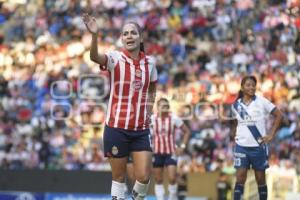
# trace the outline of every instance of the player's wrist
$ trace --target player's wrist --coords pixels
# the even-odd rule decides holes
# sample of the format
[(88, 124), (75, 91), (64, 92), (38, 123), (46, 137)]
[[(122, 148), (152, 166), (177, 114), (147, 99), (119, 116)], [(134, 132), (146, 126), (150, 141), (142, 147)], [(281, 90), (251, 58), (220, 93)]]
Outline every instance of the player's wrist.
[(185, 143), (181, 143), (179, 147), (183, 149), (187, 148), (186, 147), (186, 144)]
[(99, 33), (98, 30), (95, 32), (91, 32), (92, 36), (94, 37), (98, 37)]

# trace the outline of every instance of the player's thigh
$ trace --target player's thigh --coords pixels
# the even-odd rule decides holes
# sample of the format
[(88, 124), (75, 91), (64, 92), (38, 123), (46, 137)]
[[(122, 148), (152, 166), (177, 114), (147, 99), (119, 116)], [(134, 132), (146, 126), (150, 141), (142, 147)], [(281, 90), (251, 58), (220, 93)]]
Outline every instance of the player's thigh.
[(128, 161), (127, 166), (127, 176), (131, 184), (133, 184), (135, 181), (134, 171), (133, 166), (132, 160), (130, 161)]
[(160, 184), (162, 184), (163, 180), (163, 174), (164, 168), (162, 167), (156, 167), (154, 168), (153, 169), (153, 173), (155, 181), (155, 183)]
[(152, 152), (148, 151), (134, 151), (136, 152), (131, 152), (131, 153), (133, 160), (133, 168), (136, 181), (137, 180), (140, 182), (144, 183), (148, 183), (148, 182), (150, 178), (152, 166)]
[(174, 184), (176, 183), (176, 179), (177, 165), (177, 156), (174, 154), (169, 154), (168, 156), (167, 154), (165, 161), (165, 165), (167, 169), (168, 173), (168, 177), (169, 183)]
[(175, 165), (170, 165), (166, 166), (168, 174), (168, 180), (170, 184), (174, 184), (176, 183), (177, 171), (177, 166)]
[(265, 170), (254, 170), (255, 174), (256, 181), (258, 185), (265, 185), (266, 183)]
[(245, 184), (247, 177), (247, 173), (248, 169), (244, 168), (237, 168), (236, 171), (236, 182), (239, 184)]
[(129, 158), (125, 157), (121, 158), (115, 158), (111, 157), (108, 159), (111, 167), (112, 175), (112, 179), (119, 182), (124, 182), (125, 180), (126, 171), (127, 159)]

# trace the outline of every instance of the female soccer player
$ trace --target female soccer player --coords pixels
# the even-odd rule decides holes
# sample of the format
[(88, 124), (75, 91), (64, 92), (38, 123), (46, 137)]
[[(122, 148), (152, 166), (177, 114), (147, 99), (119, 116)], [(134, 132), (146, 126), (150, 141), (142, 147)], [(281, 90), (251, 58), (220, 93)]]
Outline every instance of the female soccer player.
[(142, 34), (141, 29), (136, 23), (132, 22), (126, 23), (122, 29), (121, 38), (124, 48), (122, 51), (113, 51), (106, 53), (98, 53), (97, 43), (98, 27), (95, 18), (87, 14), (83, 14), (83, 20), (88, 30), (92, 35), (90, 54), (91, 60), (99, 64), (101, 70), (108, 70), (110, 75), (110, 84), (111, 86), (103, 140), (105, 156), (109, 158), (112, 174), (111, 197), (116, 200), (125, 199), (125, 187), (126, 165), (129, 154), (132, 156), (133, 162), (135, 182), (133, 189), (133, 198), (138, 200), (143, 199), (147, 193), (151, 171), (152, 150), (150, 144), (150, 132), (149, 128), (150, 118), (155, 97), (157, 74), (155, 63), (153, 58), (145, 55), (143, 51)]
[[(265, 176), (265, 169), (268, 168), (268, 149), (267, 145), (274, 138), (282, 120), (282, 113), (270, 101), (263, 97), (255, 95), (257, 81), (254, 76), (245, 76), (241, 82), (241, 89), (238, 98), (232, 106), (232, 110), (235, 120), (233, 120), (234, 125), (233, 132), (235, 135), (235, 141), (236, 143), (234, 153), (234, 165), (237, 170), (236, 173), (236, 182), (234, 190), (234, 200), (241, 200), (243, 195), (244, 186), (247, 176), (247, 171), (251, 165), (255, 172), (255, 176), (258, 187), (259, 196), (260, 200), (267, 200), (267, 188)], [(265, 125), (267, 117), (271, 113), (275, 118), (271, 130), (267, 133)]]
[[(162, 97), (157, 103), (158, 113), (154, 115), (152, 115), (151, 120), (153, 126), (151, 130), (153, 139), (154, 149), (154, 159), (153, 163), (155, 183), (155, 193), (157, 200), (164, 200), (163, 172), (165, 166), (167, 170), (169, 184), (168, 187), (169, 196), (169, 200), (173, 200), (177, 199), (177, 183), (176, 179), (177, 159), (177, 155), (183, 153), (187, 143), (190, 135), (190, 131), (180, 118), (170, 112), (169, 108), (170, 108), (168, 100)], [(180, 128), (183, 133), (183, 137), (181, 145), (176, 149), (175, 134), (175, 128)]]

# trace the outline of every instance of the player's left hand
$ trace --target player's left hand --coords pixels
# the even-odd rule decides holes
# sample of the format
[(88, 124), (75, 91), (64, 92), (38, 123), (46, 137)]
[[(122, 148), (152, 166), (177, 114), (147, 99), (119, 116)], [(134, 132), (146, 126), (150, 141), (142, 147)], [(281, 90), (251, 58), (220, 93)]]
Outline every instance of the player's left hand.
[(274, 138), (270, 135), (267, 135), (261, 138), (262, 139), (262, 143), (265, 144), (266, 144), (270, 143), (273, 139)]
[(178, 156), (183, 154), (184, 153), (184, 149), (180, 147), (176, 148), (176, 155)]

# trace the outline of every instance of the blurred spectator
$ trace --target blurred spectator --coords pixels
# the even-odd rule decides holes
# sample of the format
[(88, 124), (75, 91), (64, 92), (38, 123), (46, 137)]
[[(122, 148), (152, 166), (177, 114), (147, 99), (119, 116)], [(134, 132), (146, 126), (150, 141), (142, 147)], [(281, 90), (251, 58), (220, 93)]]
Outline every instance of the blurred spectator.
[(227, 175), (221, 172), (218, 178), (216, 185), (218, 197), (216, 198), (219, 200), (226, 200), (228, 199), (229, 191), (231, 190), (231, 186), (227, 176), (225, 176)]

